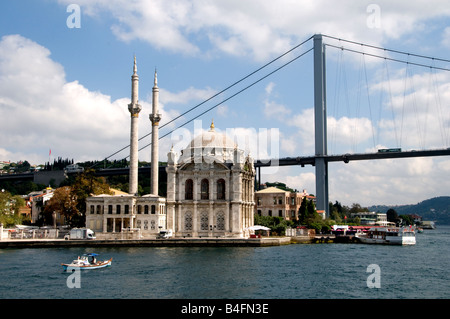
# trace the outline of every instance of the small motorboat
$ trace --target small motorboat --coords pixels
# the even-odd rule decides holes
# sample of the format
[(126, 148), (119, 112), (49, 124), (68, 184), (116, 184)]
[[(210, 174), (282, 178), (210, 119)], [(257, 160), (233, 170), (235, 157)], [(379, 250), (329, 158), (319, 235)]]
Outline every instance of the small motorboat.
[[(111, 266), (112, 260), (112, 258), (108, 260), (102, 261), (97, 261), (96, 257), (99, 255), (95, 253), (89, 253), (87, 254), (83, 254), (80, 258), (80, 256), (69, 264), (66, 264), (62, 263), (63, 269), (65, 271), (70, 271), (74, 269), (86, 270), (89, 269), (97, 269), (106, 267)], [(88, 259), (91, 258), (91, 260)]]

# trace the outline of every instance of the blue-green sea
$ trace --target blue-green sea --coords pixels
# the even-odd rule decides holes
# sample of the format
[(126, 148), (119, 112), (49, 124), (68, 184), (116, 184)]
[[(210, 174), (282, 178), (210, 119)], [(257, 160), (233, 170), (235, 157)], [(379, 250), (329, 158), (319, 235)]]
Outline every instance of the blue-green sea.
[[(438, 225), (436, 229), (417, 234), (417, 244), (413, 246), (397, 246), (354, 244), (295, 244), (271, 247), (220, 247), (216, 248), (198, 247), (143, 247), (99, 248), (94, 251), (89, 248), (44, 248), (0, 249), (0, 299), (7, 299), (159, 299), (381, 299), (450, 299), (450, 226)], [(86, 252), (100, 253), (99, 259), (113, 258), (112, 267), (81, 272), (75, 281), (72, 273), (63, 272), (61, 263), (67, 263)], [(378, 287), (368, 284), (368, 277), (374, 275), (369, 265), (378, 265), (377, 279)]]

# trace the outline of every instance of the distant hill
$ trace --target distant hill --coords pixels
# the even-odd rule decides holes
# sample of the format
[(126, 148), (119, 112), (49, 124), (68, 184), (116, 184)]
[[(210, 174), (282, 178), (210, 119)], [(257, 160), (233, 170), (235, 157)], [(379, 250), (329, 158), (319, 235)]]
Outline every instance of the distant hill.
[(380, 205), (376, 205), (369, 207), (369, 211), (384, 212), (391, 208), (394, 209), (398, 215), (403, 215), (416, 214), (422, 217), (423, 220), (428, 220), (435, 221), (437, 225), (442, 224), (450, 224), (450, 196), (442, 196), (425, 200), (417, 204), (406, 205), (392, 206)]

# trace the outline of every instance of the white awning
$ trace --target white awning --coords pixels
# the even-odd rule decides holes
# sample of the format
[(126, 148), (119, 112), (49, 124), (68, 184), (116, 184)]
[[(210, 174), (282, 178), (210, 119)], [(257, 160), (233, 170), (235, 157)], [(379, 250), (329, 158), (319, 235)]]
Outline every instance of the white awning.
[(248, 229), (253, 230), (270, 230), (270, 228), (260, 225), (253, 225), (255, 226), (248, 227)]

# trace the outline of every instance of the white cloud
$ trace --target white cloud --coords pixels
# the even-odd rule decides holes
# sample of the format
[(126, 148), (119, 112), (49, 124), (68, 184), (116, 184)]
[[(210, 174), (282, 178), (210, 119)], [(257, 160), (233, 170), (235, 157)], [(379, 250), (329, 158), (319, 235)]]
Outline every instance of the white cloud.
[[(366, 206), (379, 203), (396, 204), (413, 204), (432, 197), (446, 195), (446, 189), (450, 188), (450, 183), (446, 177), (442, 175), (443, 170), (438, 167), (443, 166), (446, 161), (440, 158), (431, 158), (424, 157), (420, 158), (398, 159), (390, 159), (374, 161), (363, 161), (351, 162), (347, 164), (337, 163), (333, 163), (329, 165), (330, 185), (330, 201), (337, 200), (348, 205), (354, 202), (360, 201), (360, 204)], [(438, 191), (435, 187), (436, 184), (440, 185)], [(356, 188), (355, 185), (361, 185)]]
[(442, 37), (442, 43), (445, 47), (450, 48), (450, 27), (446, 27), (444, 30)]
[(380, 81), (371, 87), (372, 92), (383, 92), (388, 97), (383, 105), (385, 112), (390, 112), (392, 116), (380, 120), (379, 125), (380, 139), (388, 143), (392, 140), (392, 144), (401, 145), (405, 148), (441, 148), (447, 146), (450, 142), (450, 114), (446, 111), (446, 106), (450, 104), (450, 74), (446, 71), (435, 71), (411, 74), (405, 68), (395, 73), (389, 81)]
[(338, 119), (331, 117), (327, 117), (328, 135), (328, 140), (329, 152), (333, 153), (346, 152), (352, 152), (354, 153), (363, 151), (359, 150), (357, 146), (372, 140), (374, 129), (370, 120), (366, 118), (349, 118), (345, 116)]
[(164, 103), (167, 104), (173, 103), (174, 104), (186, 104), (190, 103), (194, 101), (203, 101), (211, 97), (217, 93), (217, 91), (211, 88), (199, 89), (192, 87), (190, 87), (180, 92), (172, 92), (168, 91), (163, 88), (160, 88), (160, 94), (164, 99)]
[(126, 137), (123, 133), (127, 126), (126, 115), (127, 110), (125, 101), (111, 101), (109, 96), (96, 92), (91, 92), (77, 82), (66, 82), (63, 66), (51, 60), (49, 50), (30, 40), (19, 35), (3, 36), (0, 42), (0, 94), (2, 98), (0, 105), (0, 120), (2, 129), (1, 144), (11, 154), (11, 160), (32, 159), (41, 163), (48, 159), (49, 148), (54, 156), (76, 157), (76, 160), (99, 159), (112, 150), (112, 146), (116, 143), (120, 145), (126, 143)]
[[(76, 161), (101, 160), (129, 144), (130, 118), (128, 110), (129, 98), (122, 98), (112, 101), (109, 95), (91, 91), (76, 81), (66, 82), (64, 67), (52, 60), (48, 49), (20, 35), (9, 35), (2, 38), (0, 42), (0, 143), (2, 147), (1, 155), (12, 161), (27, 160), (35, 164), (42, 164), (49, 159), (49, 150), (52, 149), (52, 159), (58, 156), (72, 158)], [(151, 101), (141, 100), (142, 109), (139, 119), (139, 136), (143, 136), (152, 130), (148, 116), (151, 111)], [(165, 112), (164, 103), (160, 103), (163, 122), (168, 121), (176, 115), (176, 111)], [(149, 160), (150, 152), (148, 148), (140, 153), (140, 160)], [(192, 90), (194, 97), (184, 94), (182, 98), (188, 100), (199, 97), (198, 90)], [(165, 156), (171, 145), (162, 144), (161, 159)], [(124, 158), (130, 153), (128, 148), (112, 158)], [(170, 103), (176, 100), (175, 95), (166, 91)], [(140, 141), (140, 148), (151, 141), (149, 137)]]
[[(419, 2), (379, 0), (376, 4), (377, 11), (373, 11), (373, 3), (369, 1), (340, 1), (337, 5), (325, 0), (300, 2), (291, 0), (270, 1), (248, 0), (244, 2), (236, 0), (190, 1), (137, 0), (132, 2), (123, 0), (78, 0), (82, 13), (98, 18), (105, 11), (111, 14), (115, 21), (111, 27), (115, 35), (122, 41), (143, 40), (160, 49), (194, 55), (220, 52), (241, 57), (249, 56), (258, 61), (266, 60), (270, 57), (281, 53), (315, 33), (329, 34), (337, 37), (349, 39), (364, 39), (367, 43), (379, 44), (385, 39), (396, 39), (408, 33), (413, 36), (413, 31), (424, 27), (424, 22), (433, 17), (450, 16), (450, 9), (446, 0), (434, 0), (432, 5), (424, 6)], [(70, 4), (72, 0), (59, 0), (64, 4)], [(206, 49), (202, 46), (208, 41)]]

